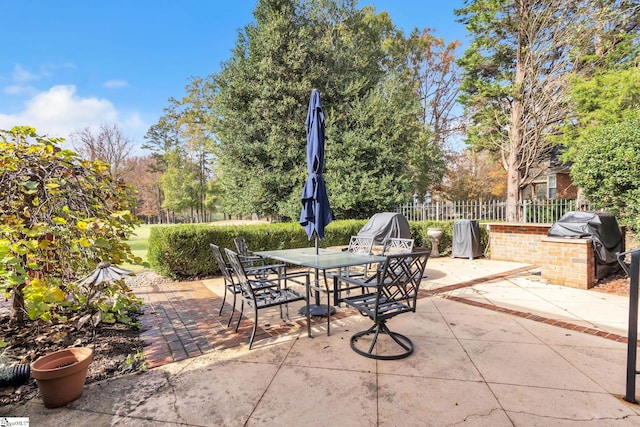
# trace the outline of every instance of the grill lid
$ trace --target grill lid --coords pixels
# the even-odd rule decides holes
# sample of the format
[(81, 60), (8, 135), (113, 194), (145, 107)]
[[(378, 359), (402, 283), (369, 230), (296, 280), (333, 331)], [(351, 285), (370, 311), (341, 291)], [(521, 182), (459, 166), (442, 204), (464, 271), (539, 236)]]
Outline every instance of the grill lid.
[(623, 236), (617, 221), (612, 214), (604, 212), (576, 211), (570, 211), (561, 217), (548, 231), (548, 236), (553, 237), (577, 238), (592, 239), (597, 260), (601, 263), (606, 264), (617, 262), (617, 254), (623, 250)]

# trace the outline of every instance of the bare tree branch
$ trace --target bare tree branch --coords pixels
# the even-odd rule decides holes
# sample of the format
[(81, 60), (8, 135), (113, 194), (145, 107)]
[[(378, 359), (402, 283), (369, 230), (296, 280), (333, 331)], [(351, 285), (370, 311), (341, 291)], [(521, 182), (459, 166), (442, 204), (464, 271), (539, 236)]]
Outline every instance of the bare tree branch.
[(89, 127), (76, 131), (70, 135), (75, 150), (83, 157), (88, 160), (99, 160), (109, 164), (111, 178), (115, 180), (121, 180), (131, 173), (131, 168), (128, 166), (126, 161), (130, 156), (133, 146), (131, 140), (124, 136), (117, 124), (102, 124), (99, 129), (95, 134)]

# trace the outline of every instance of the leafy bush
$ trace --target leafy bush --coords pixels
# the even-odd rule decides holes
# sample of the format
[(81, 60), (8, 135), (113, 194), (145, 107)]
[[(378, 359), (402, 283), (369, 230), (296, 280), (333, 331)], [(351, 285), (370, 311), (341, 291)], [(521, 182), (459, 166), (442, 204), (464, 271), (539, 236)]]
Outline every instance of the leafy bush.
[(0, 130), (0, 260), (0, 292), (13, 297), (12, 320), (21, 323), (25, 312), (32, 319), (64, 319), (67, 311), (97, 311), (106, 319), (119, 316), (109, 312), (113, 309), (120, 313), (129, 306), (134, 310), (139, 301), (129, 291), (116, 287), (107, 287), (100, 292), (107, 298), (102, 304), (89, 306), (83, 292), (74, 282), (104, 261), (114, 264), (126, 262), (136, 263), (142, 261), (133, 256), (126, 242), (138, 220), (130, 211), (136, 205), (133, 189), (111, 179), (108, 164), (97, 161), (84, 161), (74, 151), (61, 149), (57, 145), (63, 139), (38, 136), (32, 127), (16, 127), (9, 131)]
[(588, 135), (585, 142), (576, 155), (574, 164), (571, 169), (571, 175), (576, 185), (583, 188), (588, 199), (600, 207), (605, 209), (620, 218), (621, 222), (627, 225), (637, 234), (640, 230), (640, 156), (640, 118), (626, 119), (619, 123), (601, 127)]

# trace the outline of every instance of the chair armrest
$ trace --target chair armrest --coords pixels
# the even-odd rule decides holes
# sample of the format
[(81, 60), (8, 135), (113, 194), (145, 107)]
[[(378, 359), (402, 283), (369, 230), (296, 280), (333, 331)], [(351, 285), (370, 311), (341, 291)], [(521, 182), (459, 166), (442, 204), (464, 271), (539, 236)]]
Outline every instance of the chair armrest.
[(243, 265), (246, 264), (262, 263), (266, 262), (264, 258), (256, 255), (251, 255), (247, 256), (243, 255), (239, 255), (240, 260)]
[(303, 271), (299, 272), (293, 273), (288, 273), (281, 276), (283, 278), (294, 278), (299, 277), (310, 276), (310, 273), (307, 271)]
[(245, 272), (249, 274), (254, 274), (254, 272), (262, 270), (271, 270), (275, 273), (279, 273), (280, 269), (286, 267), (286, 265), (284, 264), (263, 264), (265, 265), (249, 266), (245, 266)]
[(376, 277), (374, 276), (370, 277), (365, 280), (361, 280), (357, 278), (351, 277), (335, 275), (334, 280), (345, 282), (359, 286), (364, 287), (376, 287), (378, 286), (376, 282), (371, 283)]
[[(307, 271), (292, 273), (280, 274), (280, 270), (277, 269), (277, 267), (284, 267), (286, 264), (277, 264), (269, 266), (274, 268), (274, 272), (278, 276), (269, 278), (265, 276), (259, 276), (258, 274), (264, 270), (263, 268), (255, 268), (256, 271), (253, 272), (248, 269), (244, 270), (249, 274), (255, 275), (257, 279), (250, 279), (250, 281), (255, 282), (264, 283), (269, 283), (273, 286), (279, 287), (280, 281), (290, 281), (300, 285), (305, 285), (309, 279), (310, 273)], [(299, 280), (301, 278), (306, 278), (307, 280), (303, 281)]]

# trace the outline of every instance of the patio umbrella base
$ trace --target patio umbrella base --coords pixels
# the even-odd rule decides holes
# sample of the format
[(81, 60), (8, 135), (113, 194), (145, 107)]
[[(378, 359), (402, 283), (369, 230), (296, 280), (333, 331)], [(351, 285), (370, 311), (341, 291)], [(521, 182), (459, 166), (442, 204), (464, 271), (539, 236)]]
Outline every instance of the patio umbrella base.
[[(335, 314), (335, 307), (327, 305), (317, 304), (310, 304), (309, 307), (309, 314), (312, 316), (325, 316)], [(307, 307), (303, 306), (300, 310), (300, 315), (306, 315), (307, 311)]]

